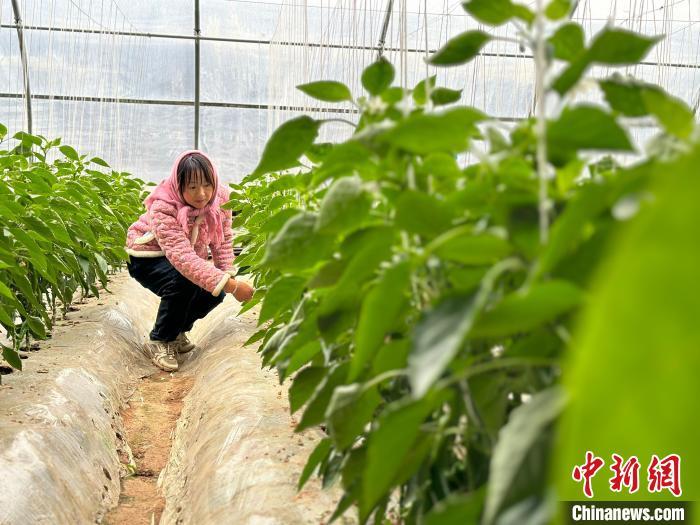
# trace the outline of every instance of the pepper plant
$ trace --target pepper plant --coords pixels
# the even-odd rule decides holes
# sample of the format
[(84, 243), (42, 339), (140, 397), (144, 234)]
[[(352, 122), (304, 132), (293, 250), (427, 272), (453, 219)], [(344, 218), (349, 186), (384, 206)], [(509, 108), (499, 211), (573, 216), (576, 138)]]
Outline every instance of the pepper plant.
[[(100, 297), (95, 285), (98, 280), (107, 290), (109, 273), (122, 265), (127, 256), (123, 248), (126, 231), (140, 205), (144, 183), (125, 172), (114, 171), (102, 158), (81, 156), (70, 145), (61, 145), (60, 139), (49, 140), (44, 137), (18, 132), (12, 137), (19, 142), (15, 148), (0, 150), (0, 215), (3, 225), (0, 229), (0, 322), (13, 347), (2, 345), (3, 358), (13, 367), (21, 369), (21, 361), (17, 352), (24, 340), (28, 345), (30, 335), (38, 339), (46, 338), (55, 320), (59, 301), (64, 315), (79, 289), (83, 296), (90, 294)], [(0, 144), (6, 141), (7, 127), (0, 125)], [(56, 148), (60, 153), (53, 162), (46, 161)]]
[[(259, 329), (247, 343), (259, 343), (263, 364), (277, 369), (281, 383), (290, 377), (291, 413), (301, 412), (297, 432), (321, 424), (328, 434), (311, 454), (298, 485), (317, 472), (327, 486), (339, 480), (344, 491), (333, 520), (355, 504), (360, 522), (389, 520), (410, 523), (442, 523), (450, 517), (464, 523), (524, 522), (525, 516), (548, 516), (546, 475), (554, 423), (565, 401), (558, 387), (561, 360), (566, 354), (577, 312), (585, 305), (590, 278), (623, 221), (647, 204), (649, 180), (662, 156), (677, 156), (690, 146), (696, 121), (686, 105), (656, 86), (618, 75), (597, 80), (606, 104), (571, 103), (569, 94), (591, 65), (616, 66), (639, 63), (659, 39), (607, 26), (587, 43), (581, 26), (567, 18), (572, 7), (567, 0), (555, 0), (536, 12), (508, 0), (470, 0), (463, 6), (475, 18), (486, 25), (516, 24), (524, 46), (532, 49), (536, 72), (537, 115), (520, 121), (510, 130), (475, 107), (455, 105), (462, 93), (436, 85), (436, 77), (427, 78), (409, 91), (393, 85), (394, 67), (383, 58), (364, 69), (361, 79), (366, 93), (359, 97), (340, 82), (325, 80), (299, 86), (305, 94), (325, 102), (350, 102), (358, 108), (358, 123), (349, 122), (349, 139), (333, 144), (316, 141), (324, 121), (301, 115), (283, 124), (271, 135), (256, 169), (232, 188), (230, 207), (239, 211), (233, 226), (245, 232), (237, 239), (246, 247), (237, 261), (242, 273), (252, 273), (258, 291), (242, 312), (259, 303)], [(636, 153), (621, 117), (654, 118), (661, 129), (654, 156), (642, 156), (635, 165), (622, 168), (611, 157), (595, 158), (599, 152)], [(483, 31), (469, 31), (453, 38), (428, 59), (436, 67), (456, 67), (473, 59), (494, 37)], [(468, 152), (478, 160), (465, 166), (461, 161)]]

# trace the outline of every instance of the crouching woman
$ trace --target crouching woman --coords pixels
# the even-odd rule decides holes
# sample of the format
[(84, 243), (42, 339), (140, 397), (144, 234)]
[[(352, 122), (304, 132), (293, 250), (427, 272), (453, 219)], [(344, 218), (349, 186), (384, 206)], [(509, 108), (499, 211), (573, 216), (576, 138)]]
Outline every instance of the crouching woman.
[[(230, 197), (227, 189), (220, 183), (216, 168), (209, 157), (201, 151), (191, 150), (180, 154), (173, 164), (169, 177), (161, 181), (144, 202), (147, 211), (128, 228), (126, 246), (129, 257), (127, 268), (132, 277), (161, 298), (154, 327), (149, 334), (146, 350), (155, 365), (166, 371), (178, 370), (176, 355), (195, 349), (186, 334), (197, 320), (203, 318), (223, 301), (226, 293), (232, 293), (237, 300), (243, 302), (250, 299), (254, 291), (251, 286), (234, 278), (232, 267), (234, 257), (232, 244), (231, 211), (219, 208)], [(208, 262), (208, 249), (212, 255), (212, 262)]]

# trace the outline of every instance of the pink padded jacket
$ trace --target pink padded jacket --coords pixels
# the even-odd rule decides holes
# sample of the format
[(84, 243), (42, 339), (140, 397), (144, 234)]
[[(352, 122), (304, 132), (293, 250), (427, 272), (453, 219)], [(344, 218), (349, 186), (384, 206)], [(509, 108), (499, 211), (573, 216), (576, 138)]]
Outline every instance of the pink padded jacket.
[[(232, 243), (232, 214), (230, 210), (219, 209), (222, 225), (224, 230), (223, 241), (218, 245), (210, 239), (206, 221), (202, 221), (201, 210), (194, 208), (188, 209), (188, 224), (186, 232), (176, 219), (177, 212), (176, 207), (161, 200), (155, 200), (151, 206), (151, 210), (141, 215), (137, 221), (130, 226), (127, 232), (126, 250), (129, 255), (136, 257), (156, 257), (164, 255), (177, 270), (191, 281), (216, 296), (220, 294), (229, 278), (235, 274), (231, 268), (234, 258)], [(225, 203), (227, 197), (223, 189), (218, 189)], [(211, 251), (213, 265), (207, 260), (209, 247)]]

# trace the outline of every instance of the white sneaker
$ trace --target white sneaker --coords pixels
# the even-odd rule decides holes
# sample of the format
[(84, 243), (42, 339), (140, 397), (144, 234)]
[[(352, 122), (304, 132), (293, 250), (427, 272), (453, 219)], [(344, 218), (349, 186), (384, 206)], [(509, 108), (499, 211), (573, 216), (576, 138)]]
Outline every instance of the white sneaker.
[(184, 332), (181, 332), (174, 341), (175, 347), (175, 352), (178, 354), (183, 354), (191, 351), (195, 349), (196, 345), (192, 343)]
[(178, 363), (175, 357), (175, 351), (176, 345), (174, 341), (169, 342), (149, 340), (146, 346), (146, 348), (154, 364), (161, 369), (169, 372), (178, 370)]

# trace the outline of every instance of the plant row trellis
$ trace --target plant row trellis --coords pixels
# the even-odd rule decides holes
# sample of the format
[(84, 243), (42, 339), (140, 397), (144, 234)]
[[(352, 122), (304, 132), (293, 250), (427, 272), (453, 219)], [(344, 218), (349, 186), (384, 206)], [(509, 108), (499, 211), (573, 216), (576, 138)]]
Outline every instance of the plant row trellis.
[[(326, 487), (339, 479), (344, 493), (332, 520), (356, 504), (361, 522), (390, 520), (408, 523), (498, 523), (509, 511), (509, 523), (522, 523), (548, 508), (546, 475), (555, 422), (565, 402), (559, 386), (562, 362), (569, 350), (575, 319), (585, 306), (592, 275), (613, 247), (625, 220), (654, 201), (648, 194), (664, 163), (692, 150), (695, 116), (683, 102), (654, 85), (616, 74), (596, 80), (606, 104), (572, 103), (569, 93), (592, 65), (618, 66), (639, 63), (659, 39), (607, 26), (586, 43), (582, 26), (569, 20), (570, 1), (553, 0), (541, 14), (507, 0), (471, 0), (464, 8), (484, 25), (516, 24), (535, 57), (540, 98), (558, 102), (562, 109), (549, 118), (527, 118), (509, 131), (475, 107), (451, 106), (462, 93), (437, 86), (433, 76), (409, 90), (393, 86), (394, 68), (383, 58), (362, 71), (364, 94), (360, 97), (340, 82), (325, 80), (298, 86), (305, 94), (326, 102), (353, 102), (362, 112), (350, 138), (338, 144), (316, 142), (323, 121), (302, 115), (283, 124), (271, 135), (256, 170), (232, 188), (231, 208), (239, 211), (233, 226), (241, 229), (244, 251), (237, 261), (242, 273), (252, 273), (258, 290), (243, 312), (260, 303), (259, 329), (247, 343), (259, 343), (263, 364), (277, 369), (281, 382), (292, 377), (289, 394), (292, 413), (302, 410), (297, 431), (323, 424), (328, 434), (313, 451), (299, 481), (301, 487), (316, 471)], [(594, 158), (589, 154), (604, 151), (627, 154), (636, 152), (620, 117), (655, 119), (661, 130), (646, 153), (631, 167), (621, 167), (612, 157)], [(450, 40), (428, 60), (433, 66), (448, 67), (468, 63), (493, 37), (484, 31), (468, 31)], [(458, 157), (470, 151), (479, 161), (462, 167)]]
[[(23, 343), (28, 345), (30, 335), (38, 339), (46, 338), (55, 322), (59, 302), (64, 316), (78, 289), (84, 297), (92, 294), (99, 297), (98, 280), (107, 290), (109, 273), (122, 266), (127, 256), (123, 248), (125, 232), (141, 202), (144, 182), (125, 172), (114, 171), (102, 158), (82, 156), (70, 146), (61, 144), (60, 140), (19, 132), (12, 137), (19, 143), (13, 148), (0, 150), (0, 216), (2, 223), (0, 230), (0, 323), (13, 346), (2, 345), (3, 358), (13, 367), (22, 369), (18, 351)], [(0, 142), (6, 143), (7, 127), (0, 125)]]

